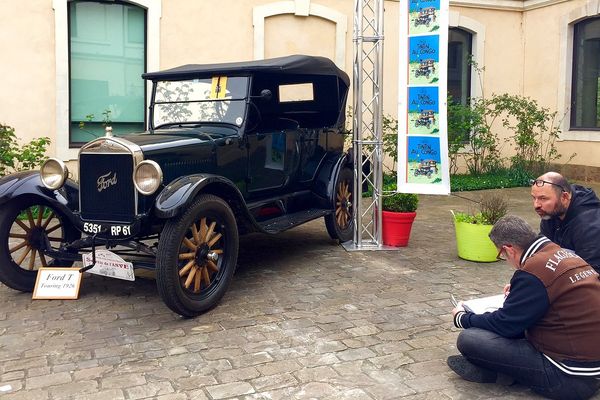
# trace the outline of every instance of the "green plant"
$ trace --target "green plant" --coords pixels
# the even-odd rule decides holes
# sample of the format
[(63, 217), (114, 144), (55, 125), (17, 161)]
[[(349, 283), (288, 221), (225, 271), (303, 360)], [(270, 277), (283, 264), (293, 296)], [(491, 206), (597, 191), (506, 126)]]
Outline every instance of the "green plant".
[[(516, 153), (510, 158), (511, 167), (515, 169), (523, 169), (536, 176), (546, 171), (551, 163), (561, 158), (555, 145), (561, 131), (557, 122), (557, 113), (539, 105), (536, 100), (524, 96), (503, 94), (493, 97), (493, 103), (496, 111), (501, 117), (502, 125), (513, 133), (510, 140)], [(567, 162), (577, 154), (573, 153)]]
[(492, 225), (494, 224), (507, 213), (508, 205), (508, 199), (498, 191), (492, 191), (482, 194), (477, 202), (477, 210), (470, 212), (453, 212), (455, 222), (464, 222), (474, 224), (483, 224)]
[(413, 212), (417, 210), (418, 204), (418, 195), (413, 193), (391, 193), (382, 197), (382, 208), (384, 211), (399, 212)]
[(508, 168), (497, 170), (493, 172), (479, 175), (465, 174), (455, 174), (450, 177), (451, 192), (479, 190), (490, 189), (518, 187), (527, 186), (529, 179), (536, 177), (523, 169), (512, 169)]
[(32, 169), (43, 163), (46, 158), (45, 154), (47, 147), (50, 143), (49, 137), (43, 137), (34, 139), (20, 147), (17, 140), (14, 128), (7, 125), (0, 124), (0, 177), (13, 171), (19, 171)]

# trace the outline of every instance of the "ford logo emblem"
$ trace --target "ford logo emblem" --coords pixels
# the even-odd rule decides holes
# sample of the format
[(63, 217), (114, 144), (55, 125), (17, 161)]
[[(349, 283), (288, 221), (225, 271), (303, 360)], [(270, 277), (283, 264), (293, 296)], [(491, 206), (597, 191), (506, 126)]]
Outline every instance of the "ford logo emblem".
[[(106, 174), (101, 176), (97, 179), (97, 191), (100, 192), (112, 186), (117, 184), (117, 175), (115, 171), (114, 173), (111, 171)], [(113, 174), (112, 178), (111, 174)]]

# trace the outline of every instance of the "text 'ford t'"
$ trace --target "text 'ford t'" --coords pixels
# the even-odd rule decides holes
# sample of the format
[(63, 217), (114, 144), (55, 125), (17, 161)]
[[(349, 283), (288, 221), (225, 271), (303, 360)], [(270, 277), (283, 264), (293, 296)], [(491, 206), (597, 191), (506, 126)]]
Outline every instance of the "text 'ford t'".
[(64, 162), (51, 158), (39, 170), (17, 173), (0, 178), (0, 280), (9, 287), (22, 291), (33, 291), (38, 267), (69, 266), (83, 259), (86, 266), (109, 254), (118, 256), (134, 268), (155, 269), (158, 290), (167, 307), (184, 316), (195, 316), (214, 306), (224, 294), (233, 276), (237, 260), (239, 235), (254, 232), (274, 234), (323, 216), (331, 238), (343, 241), (351, 239), (353, 230), (353, 170), (348, 155), (343, 152), (345, 112), (349, 78), (327, 58), (307, 56), (291, 56), (259, 61), (205, 65), (190, 65), (142, 75), (153, 83), (148, 119), (148, 132), (98, 138), (81, 147), (78, 158), (78, 183), (71, 179)]

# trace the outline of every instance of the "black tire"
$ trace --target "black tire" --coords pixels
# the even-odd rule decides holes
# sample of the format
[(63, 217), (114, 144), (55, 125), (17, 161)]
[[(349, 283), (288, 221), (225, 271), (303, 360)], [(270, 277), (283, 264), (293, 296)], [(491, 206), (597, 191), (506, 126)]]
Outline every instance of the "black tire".
[(160, 238), (157, 257), (156, 280), (159, 293), (166, 305), (173, 311), (185, 317), (195, 317), (215, 306), (226, 292), (234, 273), (237, 261), (239, 240), (235, 217), (227, 203), (217, 196), (205, 194), (199, 196), (183, 214), (168, 221), (165, 225)]
[(354, 226), (353, 219), (354, 212), (353, 207), (353, 201), (355, 201), (354, 190), (354, 175), (351, 169), (347, 168), (342, 168), (339, 173), (336, 179), (334, 197), (332, 201), (334, 212), (325, 216), (325, 224), (329, 235), (332, 239), (344, 242), (352, 239)]
[[(58, 250), (61, 243), (70, 242), (79, 238), (80, 234), (68, 221), (66, 216), (43, 201), (32, 199), (16, 199), (2, 206), (0, 210), (0, 281), (13, 289), (25, 292), (33, 291), (38, 269), (42, 266), (70, 267), (74, 261), (56, 260), (44, 255), (40, 251), (47, 239), (54, 250)], [(23, 214), (23, 219), (19, 219), (19, 214)]]

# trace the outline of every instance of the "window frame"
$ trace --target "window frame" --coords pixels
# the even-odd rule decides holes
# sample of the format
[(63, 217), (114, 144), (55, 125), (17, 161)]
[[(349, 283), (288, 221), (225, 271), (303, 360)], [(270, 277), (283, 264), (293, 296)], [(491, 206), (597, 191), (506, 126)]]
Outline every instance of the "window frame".
[[(577, 103), (577, 81), (579, 64), (578, 59), (582, 49), (577, 45), (581, 29), (583, 25), (595, 22), (600, 25), (600, 15), (587, 17), (572, 24), (572, 36), (570, 40), (570, 43), (572, 47), (571, 66), (571, 81), (570, 96), (569, 119), (569, 131), (575, 131), (586, 132), (584, 131), (595, 132), (600, 131), (600, 126), (590, 127), (592, 126), (576, 126), (576, 121), (577, 107), (582, 107), (583, 105)], [(598, 98), (598, 89), (597, 88), (596, 103), (596, 107), (597, 109), (600, 101)], [(596, 120), (600, 122), (600, 116), (597, 111)], [(598, 40), (600, 41), (600, 36), (598, 36)]]
[[(473, 76), (472, 65), (467, 61), (465, 66), (466, 70), (466, 86), (467, 92), (465, 97), (464, 95), (464, 103), (461, 95), (460, 103), (463, 105), (467, 105), (472, 97), (473, 87), (472, 88)], [(475, 56), (473, 52), (473, 43), (475, 34), (472, 32), (459, 26), (449, 26), (449, 39), (450, 37), (450, 32), (453, 31), (457, 32), (458, 31), (467, 35), (468, 40), (468, 44), (467, 55), (469, 55), (472, 60)], [(448, 45), (450, 45), (450, 40), (448, 40)], [(462, 93), (462, 87), (461, 90)]]
[[(67, 41), (68, 59), (67, 63), (68, 75), (68, 134), (67, 132), (69, 149), (78, 149), (86, 143), (94, 139), (92, 138), (81, 142), (73, 140), (72, 135), (73, 126), (71, 100), (72, 98), (71, 53), (71, 6), (72, 3), (95, 3), (102, 4), (108, 2), (101, 0), (68, 0), (66, 9), (67, 15)], [(144, 54), (143, 61), (143, 73), (148, 72), (148, 9), (137, 3), (121, 0), (114, 0), (109, 3), (110, 5), (117, 4), (122, 6), (137, 7), (143, 12), (144, 20), (143, 28), (144, 30), (144, 41), (143, 50)], [(143, 113), (142, 130), (146, 129), (148, 125), (148, 121), (147, 106), (149, 97), (148, 92), (148, 86), (144, 81), (143, 88), (144, 86), (143, 105)], [(125, 29), (123, 33), (125, 39), (128, 33)]]

